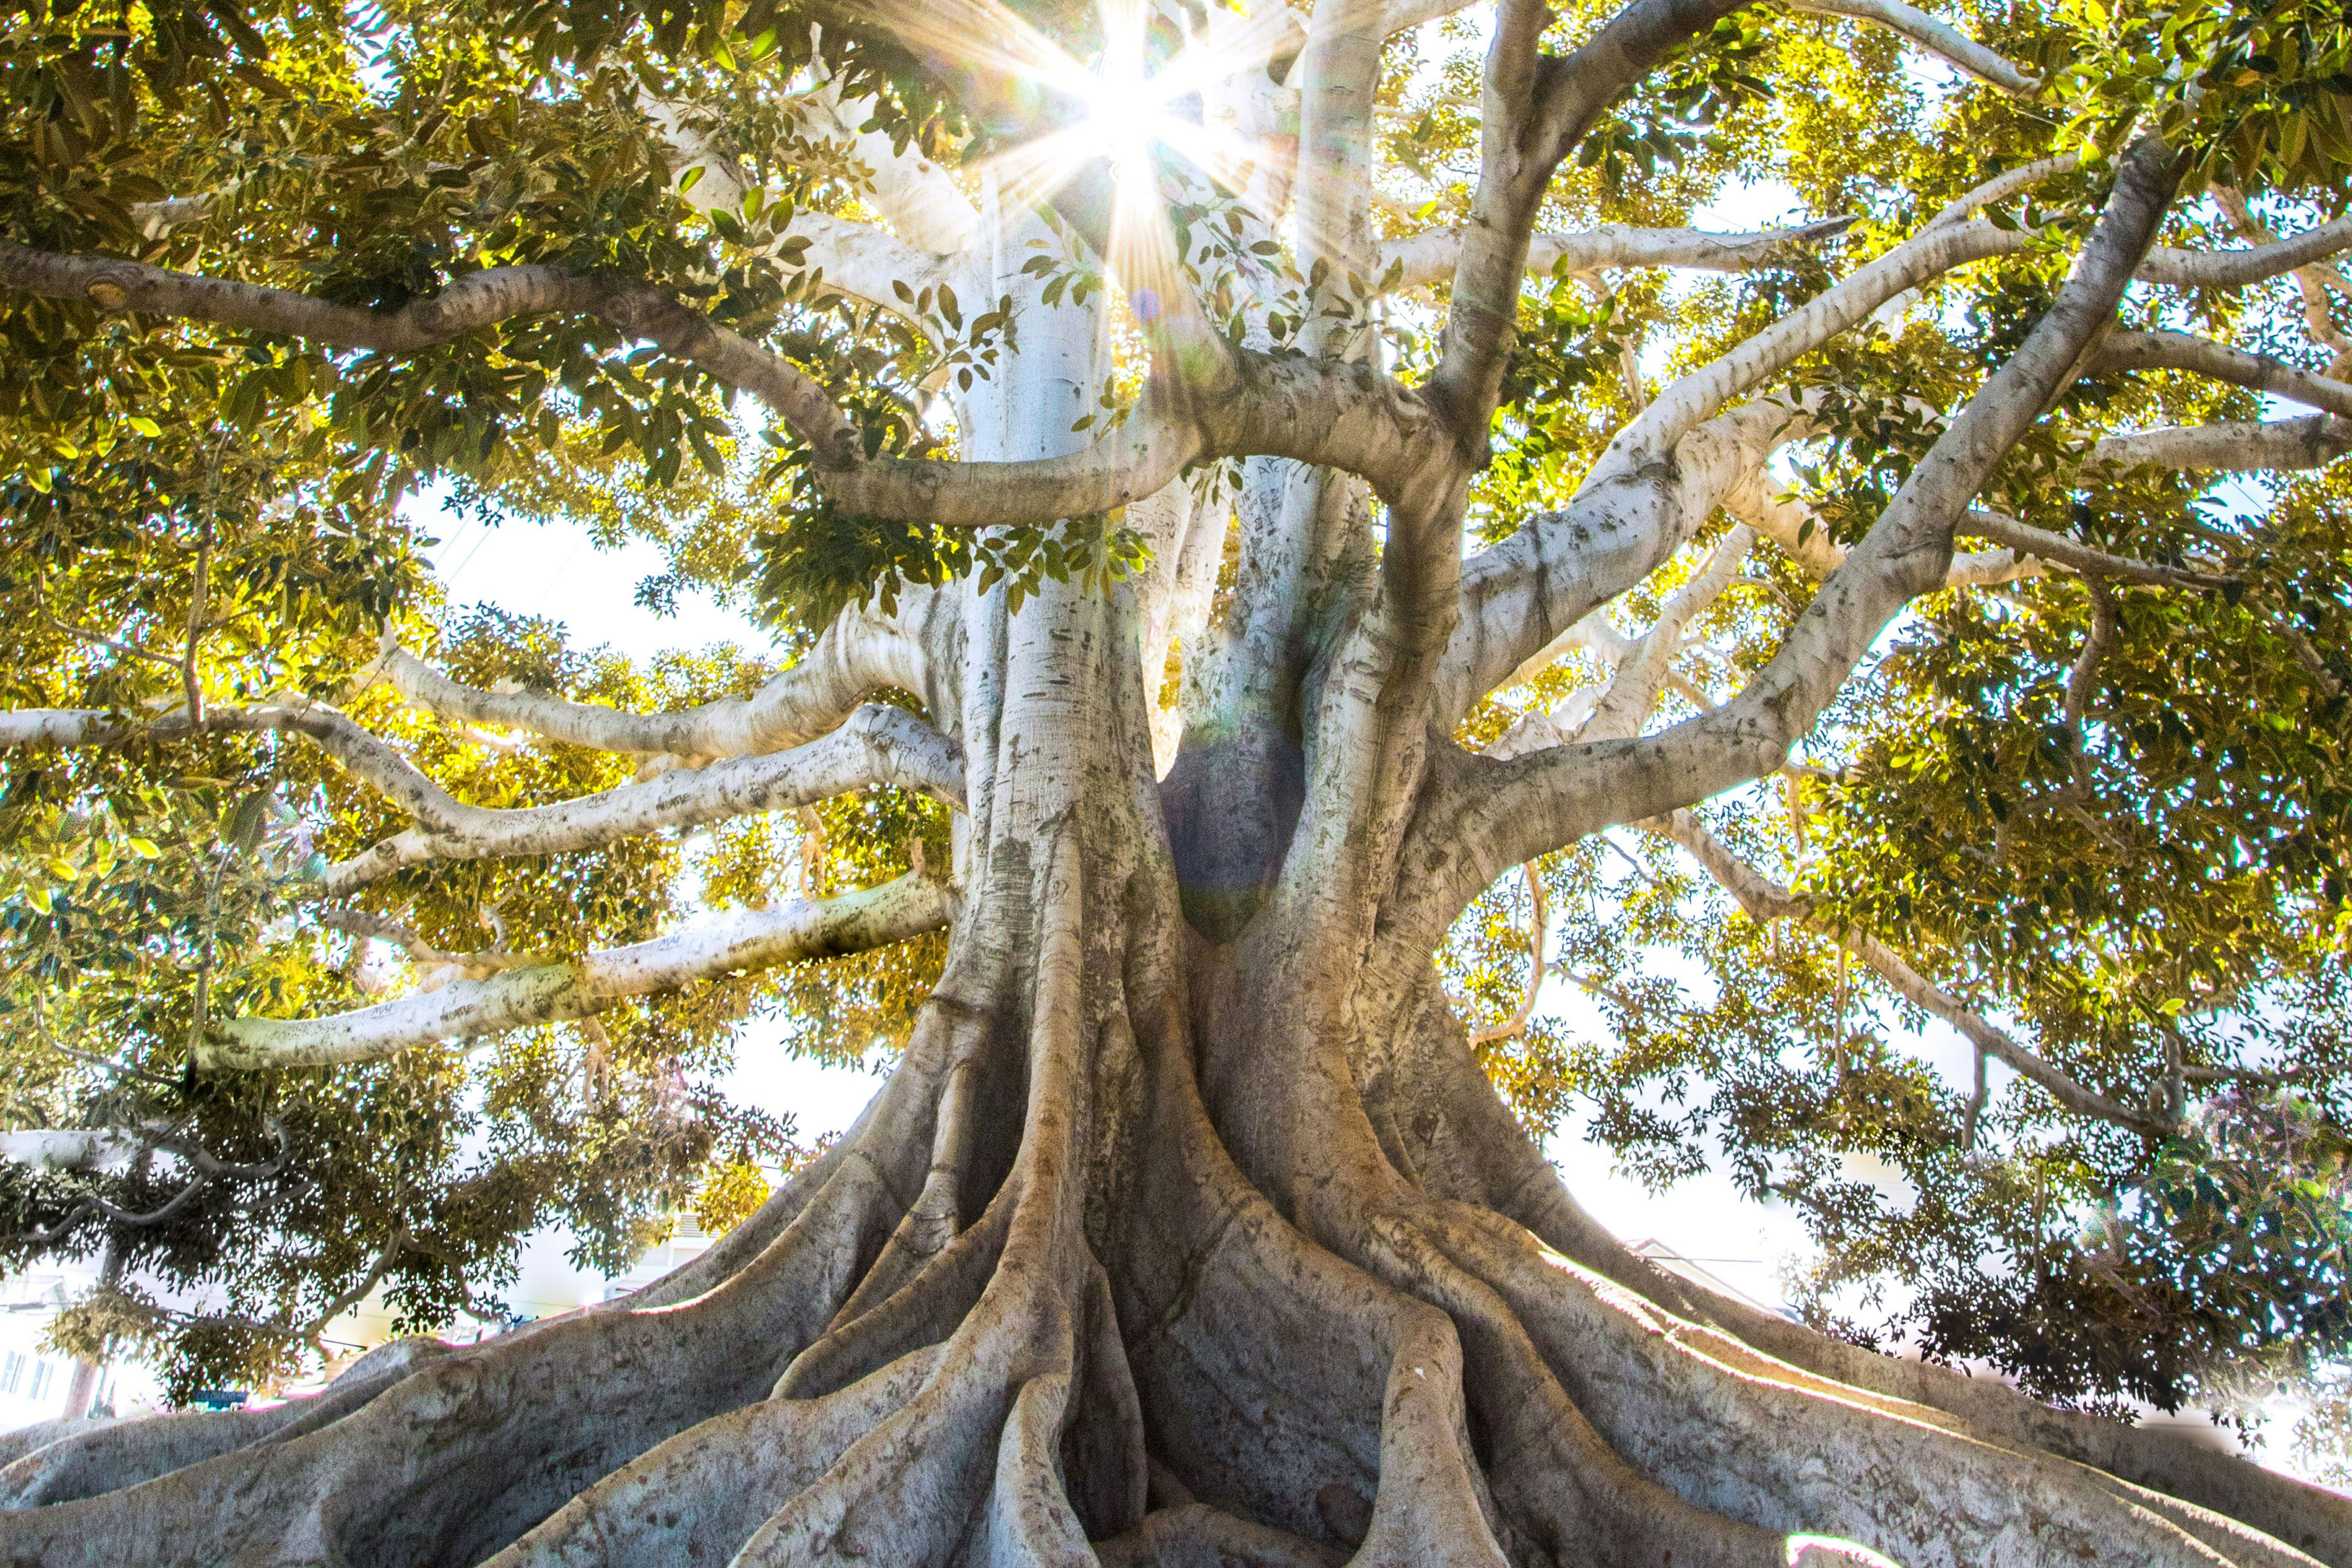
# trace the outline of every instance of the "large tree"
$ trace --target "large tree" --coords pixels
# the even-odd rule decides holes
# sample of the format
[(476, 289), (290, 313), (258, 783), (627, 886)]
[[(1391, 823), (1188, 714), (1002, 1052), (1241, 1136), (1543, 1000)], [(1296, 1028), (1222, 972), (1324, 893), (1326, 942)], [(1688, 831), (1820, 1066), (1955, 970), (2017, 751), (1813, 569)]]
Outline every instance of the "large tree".
[[(12, 982), (27, 1107), (73, 1111), (11, 1137), (19, 1247), (100, 1235), (255, 1292), (213, 1327), (296, 1339), (381, 1278), (430, 1322), (495, 1236), (554, 1206), (620, 1237), (711, 1152), (673, 1075), (784, 963), (839, 958), (866, 1038), (920, 985), (895, 1072), (859, 1121), (700, 1258), (635, 1297), (461, 1349), (402, 1340), (307, 1402), (19, 1440), (0, 1542), (13, 1563), (1383, 1562), (2352, 1563), (2352, 1503), (2268, 1471), (1789, 1322), (1650, 1266), (1579, 1209), (1528, 1131), (1580, 1086), (1622, 1146), (1663, 1160), (1727, 1126), (1751, 1178), (1911, 1262), (1949, 1319), (1983, 1304), (1948, 1268), (1971, 1219), (2097, 1192), (2197, 1190), (2197, 1139), (2234, 1158), (2263, 1227), (2245, 1268), (2180, 1252), (2208, 1203), (2119, 1210), (2070, 1280), (2105, 1356), (2189, 1335), (2341, 1343), (2341, 1171), (2263, 1187), (2264, 1160), (2338, 1161), (2342, 1051), (2329, 1026), (2346, 823), (2344, 536), (2326, 465), (2352, 445), (2332, 301), (2347, 123), (2342, 21), (2319, 9), (1994, 9), (1943, 21), (1893, 0), (1809, 0), (1791, 16), (1686, 0), (1585, 13), (1504, 0), (1473, 29), (1443, 3), (1321, 0), (1312, 14), (948, 5), (79, 6), (57, 0), (5, 35), (6, 346)], [(460, 506), (560, 511), (670, 543), (652, 602), (715, 584), (773, 616), (789, 663), (599, 664), (529, 625), (439, 622), (396, 503), (429, 479)], [(1688, 939), (1725, 984), (1706, 1007), (1665, 994), (1627, 956), (1693, 907), (1659, 848), (1614, 871), (1619, 826), (1684, 851), (1738, 902)], [(1848, 968), (1969, 1041), (1979, 1082), (1959, 1094), (1849, 1015)], [(1627, 1050), (1580, 1065), (1533, 1015), (1557, 967), (1614, 1006)], [(1711, 195), (1780, 179), (1823, 221), (1735, 235), (1686, 226)], [(1923, 1191), (1891, 1232), (1823, 1160), (1873, 1148), (1902, 1155)], [(2016, 1350), (2071, 1301), (2030, 1245), (1994, 1346)], [(682, 828), (718, 834), (695, 889), (730, 914), (667, 930)], [(488, 1176), (452, 1174), (451, 1117), (520, 1126)], [(430, 984), (366, 1005), (368, 954), (413, 958)], [(309, 1160), (301, 1204), (239, 1204)], [(1685, 1125), (1664, 1115), (1696, 1074), (1722, 1089)], [(228, 1257), (255, 1236), (302, 1238), (308, 1256)], [(499, 1041), (469, 1099), (460, 1042)], [(2219, 1278), (2252, 1300), (2199, 1316)], [(2258, 393), (2321, 410), (2265, 421)]]

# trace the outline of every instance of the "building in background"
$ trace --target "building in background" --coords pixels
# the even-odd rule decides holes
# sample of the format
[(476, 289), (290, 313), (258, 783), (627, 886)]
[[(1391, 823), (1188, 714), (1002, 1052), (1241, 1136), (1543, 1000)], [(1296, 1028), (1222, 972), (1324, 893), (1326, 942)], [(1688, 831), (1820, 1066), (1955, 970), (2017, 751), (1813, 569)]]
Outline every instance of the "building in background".
[[(77, 1366), (71, 1359), (42, 1347), (41, 1342), (55, 1313), (87, 1290), (95, 1279), (94, 1269), (66, 1268), (0, 1279), (0, 1432), (65, 1415)], [(130, 1414), (152, 1410), (160, 1395), (160, 1384), (142, 1368), (126, 1363), (97, 1369), (88, 1409)]]

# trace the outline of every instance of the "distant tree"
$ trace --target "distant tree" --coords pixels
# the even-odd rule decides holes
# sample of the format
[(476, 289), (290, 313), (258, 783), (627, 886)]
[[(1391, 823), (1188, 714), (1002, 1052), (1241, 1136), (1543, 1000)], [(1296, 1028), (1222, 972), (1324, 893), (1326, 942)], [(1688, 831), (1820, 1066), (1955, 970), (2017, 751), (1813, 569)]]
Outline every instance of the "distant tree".
[[(2352, 1564), (2352, 1503), (2114, 1419), (2120, 1401), (2303, 1395), (2315, 1452), (2346, 1426), (2345, 849), (2352, 828), (2343, 454), (2352, 448), (2347, 25), (2303, 4), (1916, 11), (1896, 0), (1638, 0), (1618, 11), (1341, 0), (1290, 10), (816, 5), (78, 7), (55, 0), (0, 35), (0, 598), (11, 1257), (103, 1256), (63, 1339), (163, 1356), (180, 1384), (289, 1373), (329, 1319), (380, 1285), (411, 1328), (489, 1310), (524, 1230), (560, 1220), (612, 1267), (679, 1210), (731, 1232), (634, 1298), (456, 1349), (404, 1339), (306, 1402), (11, 1438), (0, 1546), (11, 1563), (1211, 1562), (1366, 1563)], [(480, 522), (555, 516), (667, 551), (646, 605), (706, 592), (762, 616), (775, 643), (629, 663), (598, 632), (453, 609), (421, 559), (425, 494)], [(1630, 1254), (1566, 1194), (1538, 1141), (1569, 1111), (1655, 1182), (1713, 1165), (1801, 1210), (1822, 1248), (1801, 1326)], [(801, 1051), (898, 1057), (865, 1116), (761, 1201), (793, 1130), (729, 1107), (709, 1086), (754, 1013)], [(1780, 188), (1798, 222), (1716, 233), (1702, 210)], [(2011, 1372), (2029, 1392), (1873, 1351), (1895, 1337)], [(1550, 984), (1593, 998), (1605, 1039), (1563, 1026)], [(1916, 1030), (1957, 1030), (1975, 1071), (1939, 1072)]]

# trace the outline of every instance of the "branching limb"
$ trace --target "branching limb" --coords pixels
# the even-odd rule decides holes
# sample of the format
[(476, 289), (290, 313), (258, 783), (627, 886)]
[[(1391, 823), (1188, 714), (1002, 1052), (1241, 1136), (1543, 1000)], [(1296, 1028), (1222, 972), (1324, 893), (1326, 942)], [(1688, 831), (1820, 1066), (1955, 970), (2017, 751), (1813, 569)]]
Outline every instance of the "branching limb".
[(2039, 89), (2040, 80), (2024, 73), (2011, 62), (1941, 21), (1899, 0), (1787, 0), (1791, 11), (1840, 16), (1870, 22), (1896, 33), (1980, 80), (2013, 94), (2031, 95)]
[(957, 255), (976, 243), (982, 234), (980, 216), (947, 170), (922, 154), (911, 142), (903, 149), (895, 146), (887, 131), (863, 129), (874, 118), (872, 100), (843, 100), (834, 84), (826, 83), (793, 101), (804, 126), (821, 139), (847, 143), (851, 153), (868, 172), (864, 202), (911, 246), (942, 258)]
[(2089, 373), (2157, 369), (2178, 370), (2270, 393), (2342, 417), (2352, 416), (2352, 384), (2302, 369), (2272, 356), (2251, 353), (2221, 342), (2171, 331), (2116, 331), (2102, 342), (2087, 368)]
[(702, 767), (669, 771), (654, 779), (549, 805), (501, 810), (469, 806), (443, 795), (429, 820), (327, 870), (326, 890), (338, 895), (408, 866), (433, 860), (556, 853), (583, 848), (666, 827), (690, 826), (761, 812), (790, 809), (877, 784), (890, 784), (919, 791), (956, 809), (963, 805), (963, 766), (957, 747), (902, 708), (869, 704), (830, 734), (789, 752), (720, 761)]
[(702, 979), (867, 950), (937, 929), (950, 920), (955, 897), (943, 883), (914, 874), (875, 888), (821, 901), (793, 903), (572, 961), (511, 970), (488, 979), (457, 981), (431, 993), (329, 1017), (302, 1020), (240, 1019), (216, 1026), (198, 1054), (202, 1066), (243, 1068), (328, 1065), (377, 1059), (409, 1047), (587, 1016), (625, 998), (674, 992)]
[[(2001, 514), (1976, 507), (1956, 528), (1958, 534), (1991, 541), (2003, 549), (1955, 554), (1946, 577), (1947, 587), (1983, 586), (2042, 575), (2047, 562), (2087, 575), (2158, 585), (2197, 588), (2220, 586), (2228, 580), (2225, 576), (2159, 565), (2097, 550), (2066, 535), (2038, 529)], [(1816, 577), (1826, 577), (1843, 563), (1847, 552), (1801, 500), (1767, 494), (1767, 476), (1759, 471), (1726, 499), (1730, 510), (1780, 547), (1790, 558)]]
[(2352, 422), (2328, 414), (2278, 421), (2220, 422), (2202, 426), (2166, 427), (2103, 438), (2093, 447), (2091, 461), (2127, 468), (2143, 465), (2184, 471), (2263, 471), (2324, 468), (2352, 449)]
[(1659, 816), (1777, 769), (1902, 605), (1943, 584), (1950, 564), (1952, 531), (1991, 471), (2075, 374), (2085, 348), (2107, 325), (2137, 262), (2159, 225), (2178, 180), (2176, 155), (2151, 139), (2128, 153), (2105, 214), (2056, 300), (2016, 352), (1948, 427), (1861, 542), (1826, 583), (1765, 669), (1729, 702), (1653, 737), (1559, 747), (1502, 764), (1465, 758), (1447, 766), (1425, 796), (1402, 884), (1412, 890), (1395, 912), (1429, 948), (1467, 900), (1503, 871), (1611, 824)]
[[(1771, 493), (1771, 476), (1759, 467), (1724, 498), (1727, 510), (1776, 545), (1788, 558), (1816, 578), (1826, 578), (1844, 561), (1847, 552), (1801, 500)], [(2046, 570), (2031, 549), (2001, 548), (1994, 550), (1955, 553), (1947, 574), (1947, 587), (1985, 586), (2039, 576)], [(2118, 569), (2136, 569), (2138, 564), (2116, 558)]]
[(1595, 607), (1636, 585), (1675, 554), (1743, 482), (1753, 482), (1776, 447), (1811, 434), (1807, 405), (1762, 398), (1707, 422), (1678, 440), (1666, 462), (1636, 463), (1612, 451), (1564, 510), (1531, 515), (1508, 539), (1472, 558), (1462, 569), (1460, 616), (1438, 677), (1437, 723), (1450, 727), (1485, 693), (1528, 674), (1559, 638), (1582, 622)]
[[(1580, 232), (1538, 234), (1531, 238), (1526, 266), (1530, 276), (1559, 270), (1573, 275), (1633, 268), (1674, 268), (1739, 273), (1784, 263), (1794, 252), (1843, 232), (1856, 220), (1840, 217), (1797, 226), (1743, 233), (1716, 233), (1685, 227), (1647, 228), (1614, 224)], [(1398, 269), (1391, 289), (1417, 289), (1452, 278), (1462, 253), (1463, 230), (1446, 227), (1391, 242), (1382, 248), (1378, 275), (1385, 281), (1392, 267)]]
[(1715, 603), (1735, 580), (1753, 543), (1756, 534), (1743, 524), (1731, 529), (1701, 568), (1669, 600), (1657, 620), (1616, 665), (1612, 675), (1579, 738), (1595, 741), (1626, 738), (1638, 733), (1664, 691), (1685, 627), (1696, 616)]
[(893, 286), (902, 282), (918, 295), (955, 276), (956, 259), (916, 247), (878, 228), (827, 214), (803, 211), (794, 216), (786, 236), (811, 241), (801, 254), (801, 267), (822, 277), (817, 295), (840, 294), (905, 315), (911, 312)]
[[(696, 826), (752, 813), (791, 808), (879, 783), (917, 789), (955, 808), (962, 805), (962, 762), (955, 745), (905, 710), (877, 705), (860, 708), (830, 734), (789, 752), (732, 759), (550, 805), (502, 810), (460, 803), (386, 742), (325, 705), (290, 702), (278, 707), (215, 710), (204, 722), (212, 731), (291, 731), (311, 740), (415, 819), (418, 826), (326, 872), (325, 890), (340, 895), (408, 866), (431, 860), (567, 852), (665, 827)], [(52, 744), (117, 744), (137, 733), (125, 719), (96, 710), (79, 710), (78, 725), (58, 712), (37, 710), (10, 715), (14, 727)], [(163, 739), (194, 731), (184, 712), (146, 726), (142, 733)], [(413, 675), (425, 668), (395, 649)]]
[(1958, 532), (1990, 540), (2023, 555), (2068, 566), (2086, 576), (2161, 585), (2195, 588), (2219, 587), (2230, 579), (2221, 575), (2158, 565), (2093, 549), (2069, 537), (2030, 526), (1998, 513), (1974, 508), (1958, 527)]
[(638, 713), (524, 691), (491, 691), (463, 686), (394, 645), (387, 646), (374, 668), (408, 700), (445, 719), (520, 730), (562, 742), (614, 752), (698, 759), (761, 754), (814, 739), (839, 726), (870, 692), (888, 685), (920, 693), (926, 689), (924, 654), (905, 627), (910, 611), (902, 594), (902, 614), (893, 621), (853, 607), (837, 616), (799, 663), (777, 675), (751, 698), (724, 700), (681, 711)]
[(47, 253), (0, 241), (0, 289), (89, 304), (100, 310), (202, 321), (394, 355), (411, 354), (514, 317), (558, 312), (592, 315), (760, 396), (832, 466), (845, 469), (857, 464), (855, 432), (824, 389), (790, 362), (725, 329), (649, 285), (598, 274), (574, 274), (554, 265), (492, 268), (457, 279), (439, 293), (387, 311), (344, 305), (291, 290), (198, 276), (110, 258)]
[(248, 708), (216, 707), (195, 718), (184, 707), (146, 722), (100, 710), (20, 710), (0, 714), (0, 746), (110, 747), (140, 739), (173, 741), (204, 731), (238, 733), (282, 732), (300, 734), (336, 759), (345, 769), (417, 819), (439, 826), (454, 826), (464, 810), (437, 784), (390, 744), (331, 707), (291, 693), (281, 701)]
[(1498, 11), (1484, 76), (1479, 184), (1461, 238), (1441, 357), (1431, 384), (1436, 401), (1450, 413), (1464, 448), (1482, 450), (1516, 331), (1517, 303), (1536, 218), (1556, 168), (1620, 92), (1653, 69), (1669, 50), (1737, 8), (1731, 0), (1636, 0), (1567, 57), (1544, 57), (1538, 42), (1551, 14), (1543, 5), (1506, 3)]
[(821, 385), (788, 360), (719, 325), (650, 285), (544, 266), (496, 268), (458, 279), (439, 294), (385, 312), (337, 304), (298, 292), (182, 273), (113, 258), (39, 252), (0, 241), (0, 289), (126, 311), (215, 322), (394, 355), (412, 353), (513, 317), (560, 312), (592, 315), (761, 399), (814, 449), (832, 499), (850, 512), (963, 528), (1047, 521), (1114, 510), (1160, 490), (1196, 459), (1262, 454), (1343, 468), (1391, 495), (1424, 470), (1431, 446), (1427, 401), (1365, 366), (1244, 354), (1215, 368), (1214, 386), (1200, 386), (1189, 376), (1151, 380), (1134, 415), (1108, 437), (1071, 455), (1003, 463), (862, 457), (849, 421)]
[(2297, 270), (2352, 248), (2352, 215), (2346, 215), (2284, 239), (2240, 249), (2200, 251), (2170, 247), (2154, 247), (2137, 270), (2141, 280), (2181, 287), (2204, 288), (2239, 287)]
[(1779, 320), (1712, 363), (1678, 379), (1612, 440), (1611, 453), (1653, 461), (1731, 400), (1795, 363), (1802, 356), (1864, 321), (1889, 300), (1959, 267), (2024, 249), (2035, 241), (2032, 233), (1980, 221), (1930, 226)]
[(2035, 161), (1995, 176), (1948, 205), (1929, 219), (1927, 228), (1959, 223), (1990, 207), (2048, 180), (2074, 172), (2079, 166), (2079, 155), (2068, 153)]
[[(2335, 356), (2329, 374), (2341, 377), (2352, 364), (2352, 342), (2335, 321), (2334, 296), (2352, 297), (2352, 281), (2336, 264), (2316, 262), (2297, 267), (2291, 272), (2304, 304), (2306, 331), (2314, 342), (2328, 348)], [(2241, 193), (2229, 187), (2217, 187), (2213, 193), (2217, 204), (2231, 216), (2240, 231), (2260, 247), (2278, 243), (2277, 234), (2252, 214)]]
[(1913, 1005), (1953, 1026), (1980, 1052), (1998, 1058), (2046, 1090), (2070, 1110), (2153, 1136), (2166, 1136), (2174, 1129), (2168, 1120), (2152, 1112), (2122, 1104), (2088, 1088), (2029, 1049), (1913, 968), (1878, 939), (1866, 932), (1838, 925), (1821, 916), (1810, 900), (1776, 882), (1748, 863), (1685, 809), (1635, 825), (1667, 837), (1685, 848), (1759, 924), (1790, 919), (1830, 936), (1869, 966)]

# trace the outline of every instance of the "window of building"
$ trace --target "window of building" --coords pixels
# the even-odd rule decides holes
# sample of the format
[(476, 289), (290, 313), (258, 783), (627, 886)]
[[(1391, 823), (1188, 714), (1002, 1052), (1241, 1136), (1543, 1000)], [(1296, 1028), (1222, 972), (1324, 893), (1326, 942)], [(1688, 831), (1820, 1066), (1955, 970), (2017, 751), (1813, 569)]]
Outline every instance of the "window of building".
[(46, 1398), (52, 1384), (55, 1369), (53, 1363), (42, 1360), (34, 1365), (29, 1398), (37, 1402)]
[(18, 1391), (22, 1378), (29, 1364), (29, 1358), (19, 1352), (10, 1352), (5, 1354), (5, 1363), (0, 1363), (0, 1393), (14, 1394)]

